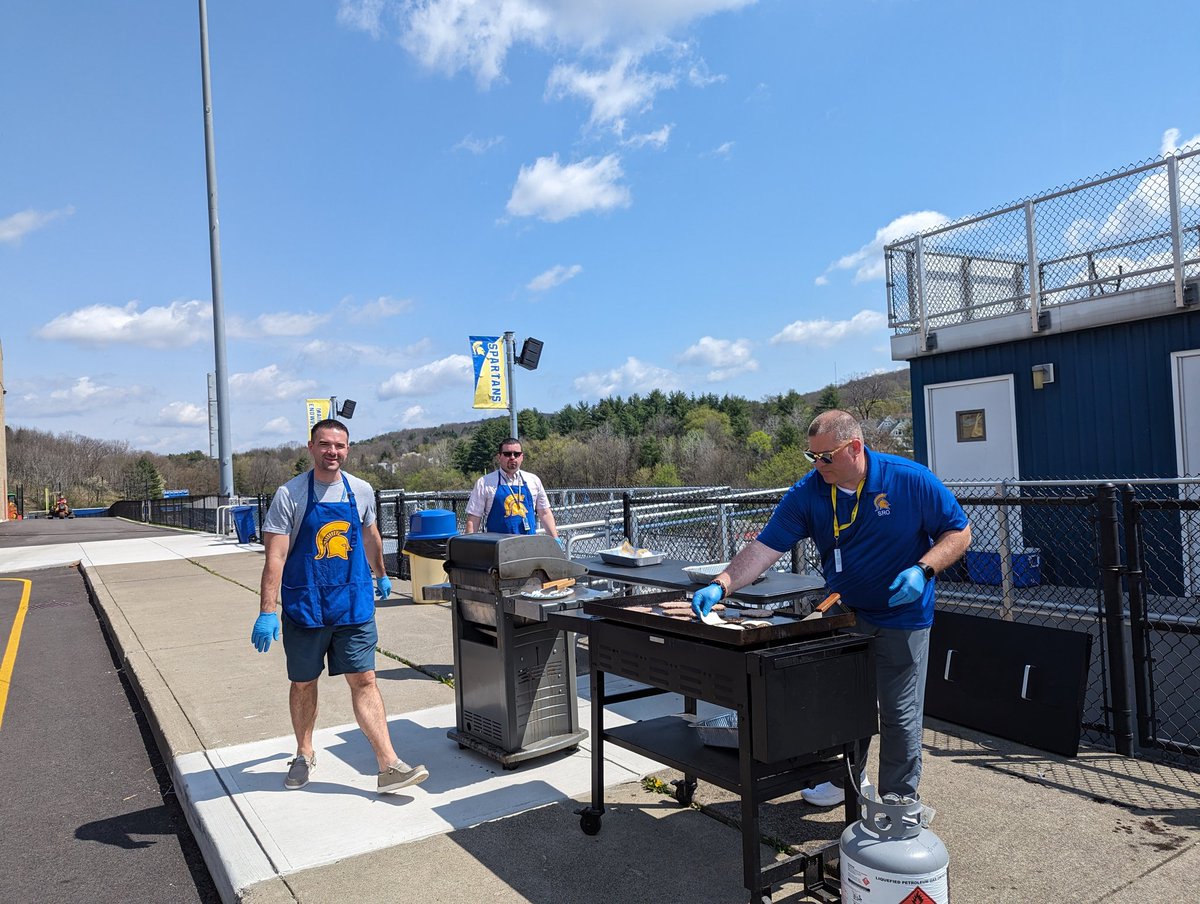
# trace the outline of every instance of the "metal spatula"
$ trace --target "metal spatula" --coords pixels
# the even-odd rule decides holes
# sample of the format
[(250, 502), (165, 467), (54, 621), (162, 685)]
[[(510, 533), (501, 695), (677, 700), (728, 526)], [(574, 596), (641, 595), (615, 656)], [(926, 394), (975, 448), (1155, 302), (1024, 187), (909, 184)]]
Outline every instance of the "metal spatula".
[(823, 613), (841, 601), (840, 593), (833, 592), (821, 602), (815, 606), (812, 612), (802, 618), (801, 621), (813, 620), (822, 617)]

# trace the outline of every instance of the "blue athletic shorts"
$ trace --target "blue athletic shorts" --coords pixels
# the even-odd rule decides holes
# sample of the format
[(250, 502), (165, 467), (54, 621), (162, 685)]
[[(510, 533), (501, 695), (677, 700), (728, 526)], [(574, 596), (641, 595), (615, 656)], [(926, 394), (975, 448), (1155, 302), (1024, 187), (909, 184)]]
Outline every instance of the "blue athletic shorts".
[(375, 667), (375, 653), (378, 637), (375, 619), (361, 624), (311, 628), (300, 625), (281, 612), (283, 643), (286, 656), (288, 677), (290, 681), (303, 682), (315, 680), (320, 676), (327, 658), (329, 675), (372, 671)]

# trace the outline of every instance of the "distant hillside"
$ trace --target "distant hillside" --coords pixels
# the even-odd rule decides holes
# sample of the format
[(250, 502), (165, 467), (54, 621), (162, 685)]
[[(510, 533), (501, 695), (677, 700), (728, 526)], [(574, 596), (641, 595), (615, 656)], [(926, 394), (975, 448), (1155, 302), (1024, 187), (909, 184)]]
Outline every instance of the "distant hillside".
[[(779, 487), (788, 485), (811, 467), (803, 455), (808, 424), (821, 411), (839, 407), (856, 414), (873, 449), (911, 455), (911, 400), (907, 368), (883, 373), (850, 375), (841, 385), (801, 394), (794, 390), (756, 400), (728, 395), (653, 392), (565, 406), (555, 413), (522, 408), (518, 417), (529, 466), (549, 486), (686, 486)], [(184, 489), (195, 495), (215, 495), (219, 482), (217, 463), (200, 450), (164, 456), (132, 450), (127, 443), (103, 443), (75, 435), (20, 429), (8, 431), (9, 486), (21, 487), (32, 501), (62, 490), (74, 508), (105, 505), (117, 499), (154, 498), (166, 489)], [(365, 438), (354, 436), (350, 470), (380, 489), (403, 488), (412, 492), (468, 489), (478, 475), (493, 467), (496, 447), (512, 430), (507, 413), (501, 411), (475, 421), (403, 429)], [(234, 489), (238, 495), (266, 495), (311, 465), (307, 451), (300, 442), (234, 454)]]

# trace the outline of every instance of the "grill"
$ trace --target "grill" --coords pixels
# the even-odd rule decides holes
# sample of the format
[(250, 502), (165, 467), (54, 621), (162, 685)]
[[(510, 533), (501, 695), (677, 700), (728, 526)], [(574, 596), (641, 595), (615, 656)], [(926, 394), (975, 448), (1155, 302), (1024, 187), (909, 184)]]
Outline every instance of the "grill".
[(549, 614), (578, 607), (589, 591), (571, 586), (568, 593), (543, 591), (545, 583), (580, 577), (586, 570), (566, 558), (553, 538), (543, 535), (512, 535), (485, 533), (450, 537), (446, 565), (452, 614), (456, 712), (456, 727), (447, 734), (456, 742), (512, 768), (527, 760), (576, 747), (588, 734), (579, 727), (576, 693), (576, 664), (573, 634), (547, 624)]
[[(655, 611), (656, 594), (585, 602), (579, 630), (588, 633), (592, 692), (592, 805), (579, 810), (582, 831), (593, 836), (600, 831), (603, 806), (604, 743), (614, 743), (684, 773), (676, 784), (675, 799), (689, 806), (699, 779), (740, 795), (744, 884), (753, 903), (769, 900), (772, 886), (799, 874), (807, 891), (819, 900), (835, 900), (832, 865), (837, 843), (763, 867), (759, 853), (759, 804), (846, 774), (857, 763), (857, 741), (872, 736), (877, 728), (874, 664), (869, 637), (834, 634), (834, 629), (854, 623), (854, 614), (832, 610), (814, 619), (803, 620), (811, 604), (799, 603), (799, 612), (773, 615), (766, 626), (739, 631), (669, 618)], [(685, 713), (605, 729), (605, 706), (660, 692), (676, 692), (685, 697)], [(706, 746), (694, 724), (697, 698), (723, 706), (737, 713), (737, 749)], [(605, 691), (605, 674), (617, 675), (643, 683), (648, 688), (608, 695)], [(848, 794), (844, 812), (847, 824), (856, 818), (855, 797)]]

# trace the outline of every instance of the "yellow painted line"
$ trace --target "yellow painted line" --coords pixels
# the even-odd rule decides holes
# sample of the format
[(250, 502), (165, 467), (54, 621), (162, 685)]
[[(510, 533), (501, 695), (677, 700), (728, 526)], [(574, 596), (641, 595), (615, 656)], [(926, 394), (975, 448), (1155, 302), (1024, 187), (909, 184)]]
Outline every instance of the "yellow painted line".
[(24, 585), (21, 598), (5, 650), (3, 659), (0, 663), (0, 727), (2, 727), (4, 714), (18, 647), (31, 591), (32, 580), (17, 578), (0, 578), (0, 581), (17, 581)]

